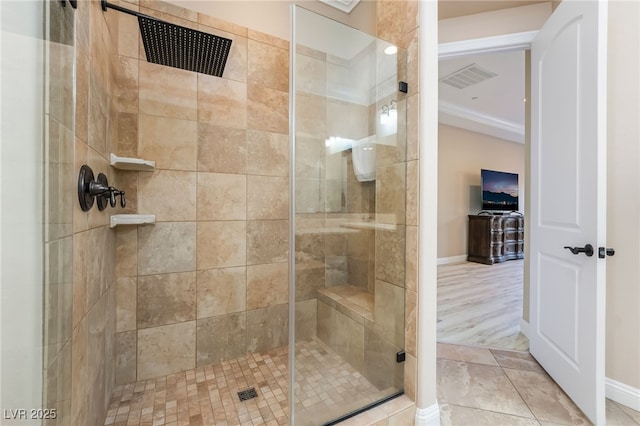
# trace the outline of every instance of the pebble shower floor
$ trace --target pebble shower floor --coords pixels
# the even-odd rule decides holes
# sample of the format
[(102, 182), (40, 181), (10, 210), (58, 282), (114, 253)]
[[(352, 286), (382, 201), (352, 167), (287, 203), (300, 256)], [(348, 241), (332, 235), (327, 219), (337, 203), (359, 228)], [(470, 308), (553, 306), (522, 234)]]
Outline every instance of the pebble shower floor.
[[(104, 425), (109, 426), (161, 426), (285, 425), (289, 424), (287, 395), (288, 391), (288, 347), (283, 347), (263, 353), (248, 354), (239, 358), (166, 376), (116, 387), (112, 394), (110, 405)], [(332, 420), (340, 415), (388, 395), (389, 391), (380, 391), (348, 364), (321, 342), (315, 340), (296, 343), (296, 425), (312, 425)], [(241, 402), (237, 393), (255, 386), (258, 397)], [(349, 401), (349, 406), (345, 408), (344, 402)]]

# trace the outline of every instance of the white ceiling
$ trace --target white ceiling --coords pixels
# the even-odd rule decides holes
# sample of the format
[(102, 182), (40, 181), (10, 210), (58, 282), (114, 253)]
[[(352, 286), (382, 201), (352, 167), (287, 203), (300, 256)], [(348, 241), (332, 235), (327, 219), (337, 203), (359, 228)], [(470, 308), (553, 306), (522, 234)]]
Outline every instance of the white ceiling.
[(445, 19), (493, 11), (539, 3), (547, 2), (550, 0), (438, 0), (438, 19)]
[(439, 87), (439, 100), (440, 122), (451, 125), (509, 140), (515, 142), (524, 143), (524, 119), (525, 104), (523, 100), (525, 93), (525, 62), (524, 51), (511, 52), (464, 57), (447, 60), (441, 60), (439, 66), (439, 77), (441, 78), (472, 64), (498, 75), (462, 89), (455, 88), (447, 84), (440, 82)]

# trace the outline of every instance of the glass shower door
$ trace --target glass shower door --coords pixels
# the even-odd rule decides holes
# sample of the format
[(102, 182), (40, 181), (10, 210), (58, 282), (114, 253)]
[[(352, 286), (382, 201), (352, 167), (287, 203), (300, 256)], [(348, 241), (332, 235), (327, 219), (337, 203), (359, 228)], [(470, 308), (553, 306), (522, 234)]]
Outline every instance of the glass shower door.
[(293, 15), (292, 141), (295, 153), (294, 202), (295, 239), (292, 250), (295, 267), (295, 339), (293, 420), (296, 425), (331, 423), (402, 393), (405, 320), (405, 204), (406, 182), (405, 94), (398, 91), (399, 71), (403, 70), (396, 46), (295, 5)]
[(69, 425), (71, 410), (72, 255), (72, 234), (74, 163), (74, 73), (75, 50), (74, 13), (69, 1), (0, 1), (0, 12), (2, 32), (1, 63), (2, 112), (0, 160), (1, 228), (0, 324), (1, 328), (0, 404), (2, 425)]

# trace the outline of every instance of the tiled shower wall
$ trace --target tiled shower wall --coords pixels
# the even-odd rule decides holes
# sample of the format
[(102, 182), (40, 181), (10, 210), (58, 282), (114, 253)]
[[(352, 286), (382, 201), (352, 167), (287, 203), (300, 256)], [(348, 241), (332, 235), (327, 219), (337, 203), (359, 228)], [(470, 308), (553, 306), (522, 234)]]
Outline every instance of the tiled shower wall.
[(288, 109), (289, 63), (288, 42), (162, 2), (121, 3), (128, 8), (184, 26), (233, 39), (223, 78), (209, 76), (148, 63), (145, 59), (136, 18), (119, 13), (118, 70), (118, 128), (115, 154), (157, 161), (154, 172), (120, 172), (117, 185), (128, 192), (128, 212), (156, 215), (156, 225), (117, 229), (117, 288), (116, 383), (127, 383), (176, 372), (288, 344)]
[[(416, 397), (417, 369), (417, 319), (418, 271), (418, 232), (419, 228), (418, 213), (419, 130), (419, 98), (420, 94), (419, 79), (419, 28), (418, 21), (419, 6), (417, 0), (377, 0), (377, 37), (381, 38), (402, 47), (406, 53), (406, 70), (400, 74), (405, 76), (409, 86), (409, 90), (405, 98), (406, 106), (406, 157), (390, 166), (397, 168), (404, 162), (406, 169), (406, 190), (404, 208), (405, 267), (405, 326), (404, 347), (407, 354), (404, 369), (404, 392), (414, 401)], [(380, 246), (376, 240), (376, 250)], [(391, 278), (390, 283), (396, 283)]]
[[(359, 232), (352, 239), (343, 224), (356, 218), (373, 217), (375, 202), (375, 182), (356, 182), (351, 161), (351, 154), (345, 151), (328, 154), (325, 141), (331, 137), (339, 137), (359, 140), (369, 135), (369, 123), (368, 90), (364, 89), (365, 99), (353, 100), (344, 99), (344, 93), (352, 92), (357, 96), (362, 96), (363, 89), (358, 93), (352, 89), (352, 84), (369, 85), (369, 70), (364, 74), (357, 74), (353, 63), (306, 47), (297, 46), (296, 153), (296, 300), (300, 306), (307, 306), (306, 310), (315, 310), (317, 291), (325, 287), (349, 283), (367, 288), (369, 268), (372, 276), (373, 246), (367, 237), (372, 237), (373, 232)], [(355, 259), (362, 261), (361, 265), (356, 265)], [(297, 327), (303, 325), (297, 320)]]
[[(71, 194), (69, 202), (73, 207), (73, 271), (71, 377), (71, 421), (62, 417), (58, 424), (89, 425), (100, 424), (103, 420), (115, 380), (115, 330), (116, 326), (115, 259), (115, 232), (108, 227), (109, 215), (115, 212), (111, 207), (100, 213), (95, 205), (89, 212), (81, 212), (75, 190), (77, 174), (81, 165), (88, 164), (96, 175), (101, 172), (105, 173), (110, 182), (114, 182), (116, 176), (107, 159), (116, 134), (116, 108), (114, 92), (116, 51), (115, 47), (118, 39), (118, 24), (114, 14), (102, 13), (99, 1), (82, 1), (75, 12), (76, 23), (75, 116), (75, 161), (70, 183), (65, 190)], [(58, 376), (58, 381), (67, 379)]]

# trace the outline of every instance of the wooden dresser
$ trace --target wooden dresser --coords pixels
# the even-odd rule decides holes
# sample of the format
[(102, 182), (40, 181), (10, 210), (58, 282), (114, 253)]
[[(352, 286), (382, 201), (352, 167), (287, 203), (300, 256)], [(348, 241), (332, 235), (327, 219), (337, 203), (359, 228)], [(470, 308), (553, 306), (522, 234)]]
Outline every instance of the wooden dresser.
[(468, 261), (488, 264), (492, 264), (514, 259), (522, 259), (524, 256), (524, 217), (520, 215), (469, 215), (468, 254)]

